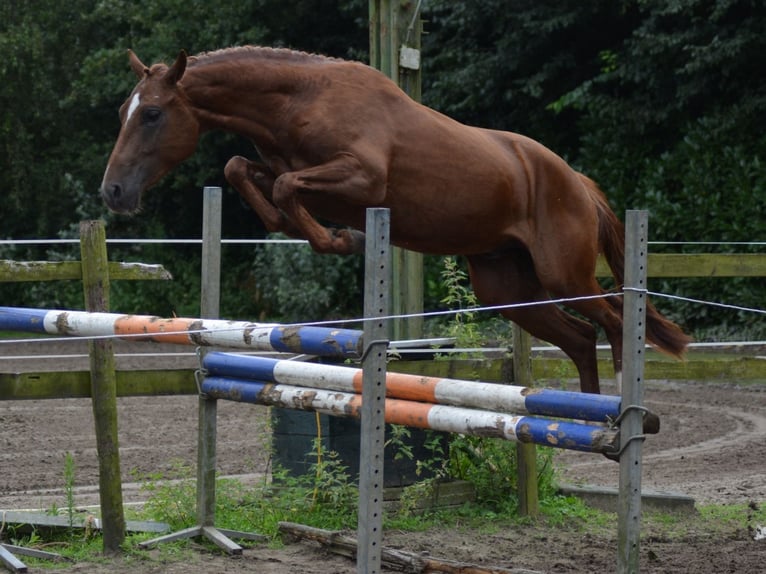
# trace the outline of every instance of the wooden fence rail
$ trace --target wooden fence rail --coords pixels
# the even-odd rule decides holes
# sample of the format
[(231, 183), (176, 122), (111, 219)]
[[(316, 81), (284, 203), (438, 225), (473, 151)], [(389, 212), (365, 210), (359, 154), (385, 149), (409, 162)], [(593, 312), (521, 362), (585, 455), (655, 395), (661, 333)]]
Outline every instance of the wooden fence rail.
[[(64, 261), (60, 262), (46, 261), (34, 261), (24, 262), (9, 260), (0, 260), (0, 282), (39, 282), (65, 280), (76, 280), (81, 281), (83, 276), (81, 261)], [(172, 275), (160, 265), (151, 265), (140, 263), (116, 262), (109, 262), (107, 268), (109, 280), (172, 280)]]
[[(647, 273), (649, 278), (692, 278), (715, 277), (766, 277), (766, 253), (716, 253), (682, 254), (649, 253), (647, 257)], [(611, 277), (611, 273), (604, 259), (599, 257), (596, 273), (598, 277)]]

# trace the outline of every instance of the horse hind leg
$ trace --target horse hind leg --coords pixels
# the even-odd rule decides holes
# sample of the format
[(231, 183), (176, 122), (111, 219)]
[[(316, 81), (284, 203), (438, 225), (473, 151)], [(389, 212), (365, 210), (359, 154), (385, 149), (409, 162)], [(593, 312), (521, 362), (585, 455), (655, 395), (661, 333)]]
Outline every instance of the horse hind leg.
[[(586, 288), (577, 290), (573, 287), (574, 296), (566, 305), (590, 320), (595, 322), (603, 328), (610, 345), (616, 381), (621, 393), (622, 375), (622, 351), (623, 347), (622, 332), (622, 300), (614, 297), (603, 297), (604, 292), (593, 277)], [(584, 294), (591, 295), (599, 295), (598, 297), (578, 299), (576, 294)]]
[[(600, 393), (596, 352), (596, 330), (591, 324), (573, 316), (551, 303), (530, 306), (514, 307), (499, 311), (503, 316), (514, 322), (534, 336), (556, 345), (570, 357), (577, 367), (581, 392)], [(477, 297), (484, 305), (497, 305), (532, 302), (543, 302), (551, 299), (537, 276), (529, 253), (523, 247), (503, 253), (468, 257), (471, 281)]]

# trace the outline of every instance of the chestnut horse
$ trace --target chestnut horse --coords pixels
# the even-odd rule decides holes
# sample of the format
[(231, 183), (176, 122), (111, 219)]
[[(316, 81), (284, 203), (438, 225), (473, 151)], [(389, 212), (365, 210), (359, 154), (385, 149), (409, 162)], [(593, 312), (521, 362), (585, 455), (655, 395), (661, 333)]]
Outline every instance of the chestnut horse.
[[(595, 184), (541, 144), (517, 134), (465, 126), (408, 98), (390, 79), (364, 64), (282, 49), (242, 47), (188, 57), (183, 51), (170, 67), (159, 63), (148, 68), (130, 51), (130, 66), (140, 80), (120, 110), (122, 127), (104, 175), (101, 193), (109, 208), (120, 213), (137, 212), (143, 191), (193, 153), (201, 133), (214, 128), (236, 133), (251, 139), (263, 163), (235, 157), (226, 164), (225, 177), (261, 218), (267, 229), (306, 239), (317, 253), (346, 254), (363, 251), (365, 208), (378, 206), (390, 208), (391, 242), (397, 246), (430, 254), (464, 255), (468, 260), (471, 283), (479, 301), (490, 306), (604, 294), (594, 275), (598, 253), (603, 251), (618, 285), (623, 281), (624, 228)], [(506, 309), (500, 312), (533, 335), (559, 346), (577, 365), (582, 392), (599, 393), (594, 325), (551, 304)], [(596, 297), (573, 300), (566, 305), (603, 328), (610, 343), (618, 381), (621, 373), (622, 335), (621, 299)], [(647, 312), (647, 338), (650, 343), (670, 355), (682, 356), (689, 337), (649, 305)], [(349, 228), (336, 229), (323, 226), (317, 218)]]

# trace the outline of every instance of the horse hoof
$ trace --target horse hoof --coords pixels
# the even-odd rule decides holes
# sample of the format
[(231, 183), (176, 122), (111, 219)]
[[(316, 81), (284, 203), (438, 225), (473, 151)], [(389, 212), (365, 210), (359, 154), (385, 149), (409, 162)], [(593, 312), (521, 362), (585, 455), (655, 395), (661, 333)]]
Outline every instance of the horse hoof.
[(360, 231), (352, 229), (347, 230), (348, 237), (348, 241), (350, 245), (352, 254), (361, 254), (365, 252), (366, 242), (365, 234)]
[(363, 254), (365, 251), (365, 246), (366, 242), (364, 233), (354, 229), (332, 229), (332, 253), (343, 255), (358, 254)]

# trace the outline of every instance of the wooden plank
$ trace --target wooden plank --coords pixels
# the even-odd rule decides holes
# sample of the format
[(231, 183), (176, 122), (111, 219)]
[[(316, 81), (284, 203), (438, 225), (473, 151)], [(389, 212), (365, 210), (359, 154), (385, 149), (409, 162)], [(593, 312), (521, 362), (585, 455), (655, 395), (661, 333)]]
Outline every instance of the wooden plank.
[[(706, 354), (691, 352), (686, 361), (675, 361), (654, 355), (647, 356), (645, 375), (648, 380), (766, 380), (766, 359), (751, 356), (711, 357)], [(90, 374), (86, 371), (58, 372), (0, 373), (0, 400), (24, 400), (90, 397)], [(198, 393), (193, 370), (189, 369), (162, 370), (117, 371), (117, 393), (119, 397), (139, 396), (194, 395)], [(396, 372), (492, 382), (511, 381), (503, 374), (513, 362), (509, 359), (491, 359), (483, 361), (474, 360), (454, 361), (397, 361), (389, 364), (392, 372)], [(533, 379), (537, 381), (548, 380), (576, 379), (578, 375), (574, 365), (568, 358), (537, 358), (532, 359)], [(604, 357), (599, 359), (599, 374), (602, 379), (611, 379), (614, 375), (611, 359)]]
[[(766, 254), (650, 254), (648, 256), (648, 277), (761, 277), (766, 276)], [(81, 262), (77, 261), (52, 262), (44, 261), (21, 262), (9, 260), (0, 260), (0, 282), (13, 282), (67, 280), (78, 280), (82, 279)], [(109, 262), (109, 271), (111, 280), (172, 280), (172, 275), (160, 265), (151, 265), (139, 263)], [(597, 264), (596, 273), (598, 277), (610, 277), (611, 273), (604, 259), (600, 257)]]
[[(99, 530), (103, 527), (101, 519), (90, 516), (75, 516), (70, 524), (69, 516), (47, 514), (47, 513), (5, 510), (3, 514), (4, 523), (20, 526), (28, 525), (36, 527), (72, 529), (84, 529)], [(170, 531), (170, 526), (166, 523), (150, 521), (126, 521), (126, 530), (130, 532), (147, 532), (160, 533)]]
[(6, 568), (15, 573), (25, 573), (29, 571), (26, 565), (15, 557), (4, 545), (0, 544), (0, 561)]
[[(684, 361), (676, 361), (651, 351), (647, 356), (645, 375), (649, 380), (766, 380), (766, 358), (732, 354), (728, 357), (712, 356), (708, 353), (691, 351)], [(418, 361), (394, 361), (389, 364), (389, 371), (396, 372), (468, 380), (478, 380), (490, 382), (507, 382), (513, 379), (508, 373), (512, 366), (512, 359), (488, 359), (484, 360)], [(565, 357), (532, 357), (532, 372), (534, 381), (557, 379), (576, 379), (578, 374), (573, 362)], [(611, 358), (605, 355), (598, 360), (599, 375), (601, 379), (609, 379), (615, 377)]]
[(467, 481), (454, 480), (445, 482), (435, 482), (425, 491), (411, 490), (409, 486), (401, 487), (389, 487), (384, 490), (384, 507), (387, 512), (398, 512), (402, 507), (401, 499), (404, 493), (415, 497), (408, 502), (408, 511), (418, 514), (430, 511), (459, 507), (476, 499), (476, 492), (475, 485)]
[[(0, 373), (0, 400), (25, 400), (71, 398), (91, 398), (90, 373), (86, 371), (58, 372)], [(176, 395), (197, 395), (198, 391), (194, 377), (194, 371), (187, 369), (152, 371), (145, 370), (137, 371), (117, 371), (117, 397)]]
[[(715, 277), (761, 277), (766, 276), (766, 254), (744, 254), (740, 253), (726, 254), (665, 254), (649, 253), (647, 258), (648, 264), (648, 276), (656, 278)], [(611, 273), (603, 257), (599, 257), (596, 272), (597, 277), (611, 277)]]
[[(82, 280), (82, 261), (64, 261), (60, 262), (42, 261), (26, 261), (0, 260), (0, 282), (20, 282), (66, 280)], [(169, 280), (173, 277), (162, 265), (156, 264), (131, 263), (123, 262), (108, 262), (108, 268), (110, 280)]]
[[(447, 574), (542, 574), (528, 569), (507, 568), (495, 566), (487, 566), (439, 558), (421, 553), (411, 552), (405, 550), (381, 547), (382, 563), (392, 570), (413, 574), (433, 572), (439, 572)], [(357, 554), (358, 544), (354, 538), (346, 536), (337, 531), (331, 531), (289, 522), (279, 522), (278, 527), (282, 534), (293, 538), (310, 540), (319, 543), (334, 553), (351, 558)]]
[(81, 261), (67, 261), (59, 262), (37, 261), (28, 261), (24, 262), (9, 260), (0, 260), (0, 282), (44, 281), (59, 280), (68, 280), (81, 279), (82, 275)]
[[(659, 357), (647, 358), (644, 377), (648, 380), (688, 380), (709, 381), (766, 380), (766, 360), (758, 357), (738, 356), (709, 358), (702, 354), (691, 355), (684, 361), (676, 361)], [(568, 358), (537, 358), (532, 361), (534, 379), (538, 381), (549, 379), (574, 379), (578, 376), (574, 364)], [(603, 380), (614, 378), (614, 372), (611, 359), (602, 358), (598, 360), (599, 377)]]
[(12, 572), (28, 572), (27, 565), (13, 555), (14, 554), (2, 544), (0, 544), (0, 563)]

